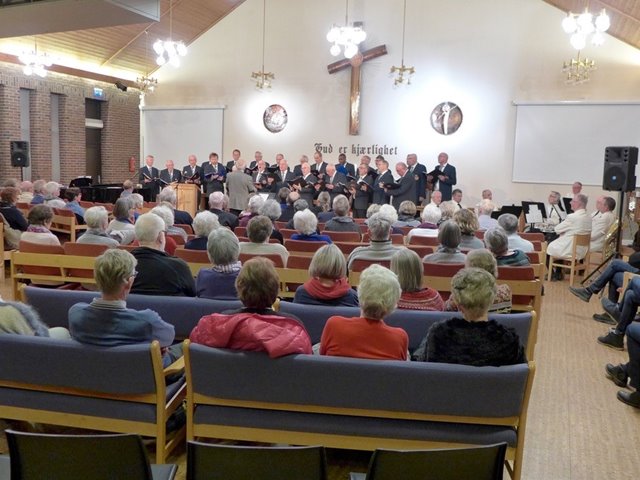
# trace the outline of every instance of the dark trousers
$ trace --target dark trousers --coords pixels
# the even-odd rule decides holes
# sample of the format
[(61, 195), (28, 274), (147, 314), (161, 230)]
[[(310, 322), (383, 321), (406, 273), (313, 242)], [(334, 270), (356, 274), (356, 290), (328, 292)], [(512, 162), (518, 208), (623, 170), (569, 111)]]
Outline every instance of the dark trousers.
[(640, 322), (636, 322), (629, 326), (627, 330), (627, 346), (629, 357), (629, 362), (626, 366), (626, 370), (630, 380), (630, 385), (637, 390), (640, 390)]

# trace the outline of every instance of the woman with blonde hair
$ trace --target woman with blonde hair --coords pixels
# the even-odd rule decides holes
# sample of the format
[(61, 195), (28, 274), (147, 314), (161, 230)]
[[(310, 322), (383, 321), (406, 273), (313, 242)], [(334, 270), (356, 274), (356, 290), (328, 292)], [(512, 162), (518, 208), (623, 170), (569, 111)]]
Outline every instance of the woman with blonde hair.
[(461, 240), (459, 246), (462, 249), (472, 250), (475, 249), (481, 249), (485, 247), (483, 241), (476, 237), (475, 233), (479, 228), (478, 220), (475, 214), (470, 209), (461, 209), (454, 214), (453, 221), (460, 227), (461, 235)]
[(432, 311), (443, 311), (445, 306), (444, 302), (438, 291), (431, 288), (422, 286), (423, 276), (423, 264), (418, 254), (412, 250), (406, 249), (400, 249), (395, 253), (391, 259), (391, 270), (397, 275), (402, 291), (402, 292), (397, 308), (400, 309)]

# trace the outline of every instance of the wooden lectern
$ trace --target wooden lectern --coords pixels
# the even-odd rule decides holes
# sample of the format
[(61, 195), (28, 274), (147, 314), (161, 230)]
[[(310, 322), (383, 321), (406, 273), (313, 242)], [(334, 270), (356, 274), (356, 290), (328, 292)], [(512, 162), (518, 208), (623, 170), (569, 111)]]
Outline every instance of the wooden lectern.
[(180, 210), (187, 211), (194, 218), (198, 210), (198, 203), (197, 205), (199, 185), (191, 184), (181, 183), (176, 185), (177, 201), (177, 208)]

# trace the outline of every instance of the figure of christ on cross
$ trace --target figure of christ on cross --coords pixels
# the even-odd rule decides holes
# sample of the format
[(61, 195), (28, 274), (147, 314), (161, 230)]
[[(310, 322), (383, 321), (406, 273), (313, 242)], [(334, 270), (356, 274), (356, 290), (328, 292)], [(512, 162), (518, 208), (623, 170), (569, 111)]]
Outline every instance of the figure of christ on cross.
[(360, 123), (360, 98), (361, 76), (361, 66), (363, 62), (379, 57), (387, 53), (386, 45), (381, 45), (361, 53), (359, 53), (350, 59), (344, 59), (328, 65), (328, 72), (331, 74), (341, 71), (351, 66), (350, 106), (349, 113), (349, 135), (358, 135)]

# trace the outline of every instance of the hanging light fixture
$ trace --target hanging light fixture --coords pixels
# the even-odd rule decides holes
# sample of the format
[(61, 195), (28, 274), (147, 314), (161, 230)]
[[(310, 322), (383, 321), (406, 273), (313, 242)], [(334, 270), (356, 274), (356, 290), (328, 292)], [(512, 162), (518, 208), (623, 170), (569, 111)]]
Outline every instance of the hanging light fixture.
[[(151, 77), (148, 72), (141, 76), (136, 78), (137, 89), (138, 88), (140, 92), (140, 100), (144, 102), (144, 96), (148, 93), (153, 93), (158, 82), (156, 78)], [(148, 30), (144, 30), (145, 38), (146, 58), (149, 58), (149, 49)]]
[(265, 51), (265, 42), (266, 8), (266, 0), (263, 0), (263, 14), (262, 37), (262, 61), (261, 70), (251, 73), (251, 79), (256, 82), (256, 88), (258, 89), (271, 88), (271, 82), (275, 77), (274, 73), (270, 72), (266, 72), (264, 67)]
[(180, 66), (180, 57), (184, 57), (188, 52), (186, 45), (181, 41), (176, 42), (172, 40), (172, 28), (173, 6), (173, 0), (170, 0), (169, 12), (170, 20), (170, 32), (169, 39), (164, 41), (159, 39), (154, 43), (153, 48), (156, 54), (157, 54), (156, 63), (160, 66), (168, 63), (176, 68)]
[(562, 72), (566, 75), (565, 82), (568, 85), (579, 85), (588, 82), (590, 79), (590, 73), (596, 69), (596, 65), (594, 60), (587, 58), (581, 58), (581, 52), (579, 51), (576, 59), (572, 59), (568, 62), (564, 62)]
[(411, 75), (415, 74), (415, 69), (413, 66), (407, 67), (404, 63), (405, 38), (406, 22), (406, 0), (404, 0), (403, 30), (402, 39), (402, 49), (401, 66), (391, 66), (390, 74), (398, 73), (394, 80), (394, 86), (406, 83), (406, 85), (411, 85)]
[(570, 44), (577, 50), (582, 50), (586, 45), (590, 35), (591, 37), (591, 44), (598, 47), (604, 43), (604, 33), (610, 28), (610, 19), (604, 8), (596, 18), (589, 11), (587, 6), (582, 14), (574, 14), (570, 11), (562, 22), (562, 28), (566, 33), (571, 35), (570, 40)]
[(346, 0), (346, 6), (345, 25), (341, 26), (333, 25), (326, 37), (328, 42), (333, 44), (330, 49), (330, 53), (334, 56), (338, 56), (342, 52), (348, 60), (357, 54), (359, 50), (359, 44), (365, 40), (367, 35), (362, 26), (362, 22), (355, 22), (349, 26), (348, 15), (348, 0)]
[(37, 44), (37, 39), (34, 37), (34, 50), (30, 52), (24, 52), (18, 57), (21, 63), (23, 63), (23, 73), (29, 76), (34, 74), (43, 78), (47, 76), (47, 72), (46, 68), (52, 66), (52, 58), (45, 53), (38, 53)]

